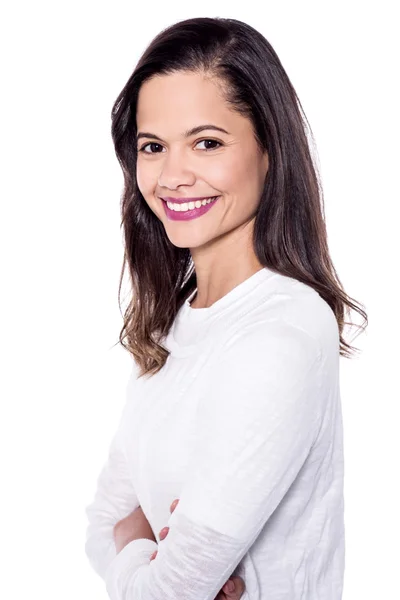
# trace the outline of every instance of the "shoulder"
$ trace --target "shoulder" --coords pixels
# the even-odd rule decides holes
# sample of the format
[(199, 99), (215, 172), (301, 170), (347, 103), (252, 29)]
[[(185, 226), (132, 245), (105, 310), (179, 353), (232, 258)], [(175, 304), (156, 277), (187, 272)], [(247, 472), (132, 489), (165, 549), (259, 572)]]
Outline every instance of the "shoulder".
[[(315, 336), (313, 330), (301, 319), (290, 319), (281, 313), (273, 316), (268, 314), (261, 318), (244, 323), (226, 338), (224, 345), (218, 352), (219, 357), (210, 364), (211, 376), (203, 381), (205, 385), (203, 407), (207, 419), (217, 419), (219, 415), (225, 415), (225, 419), (241, 419), (244, 423), (247, 418), (272, 423), (283, 418), (288, 422), (299, 417), (299, 411), (316, 419), (321, 413), (325, 397), (322, 393), (324, 386), (325, 361), (319, 338)], [(214, 401), (217, 393), (218, 402)]]
[(311, 287), (292, 278), (278, 275), (273, 281), (269, 289), (266, 288), (262, 299), (253, 310), (249, 311), (238, 320), (235, 326), (235, 331), (230, 334), (225, 350), (231, 349), (231, 353), (241, 355), (245, 352), (255, 353), (259, 351), (281, 353), (288, 357), (300, 353), (305, 353), (307, 358), (326, 356), (334, 356), (339, 353), (339, 330), (337, 320), (329, 304)]
[(312, 373), (313, 379), (318, 373), (321, 362), (322, 351), (318, 340), (306, 329), (281, 317), (250, 323), (242, 328), (239, 333), (228, 340), (223, 350), (219, 367), (229, 371), (233, 382), (244, 376), (254, 381), (277, 382), (281, 385), (292, 385), (292, 381), (301, 382)]

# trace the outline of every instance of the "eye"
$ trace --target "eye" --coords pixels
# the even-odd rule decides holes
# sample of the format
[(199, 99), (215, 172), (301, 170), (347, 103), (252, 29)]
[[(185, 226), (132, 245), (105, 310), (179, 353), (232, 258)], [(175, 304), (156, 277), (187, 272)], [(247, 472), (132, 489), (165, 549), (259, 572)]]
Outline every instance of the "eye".
[[(218, 146), (222, 146), (223, 145), (219, 142), (215, 140), (209, 139), (203, 139), (205, 140), (200, 140), (196, 145), (203, 142), (210, 142), (216, 144), (218, 144)], [(216, 149), (215, 147), (213, 148), (205, 148), (206, 152), (208, 150), (212, 150)]]
[(159, 152), (146, 152), (145, 149), (147, 146), (151, 146), (156, 147), (154, 146), (162, 147), (160, 144), (153, 142), (146, 144), (139, 149), (139, 152), (150, 154), (155, 154)]
[[(156, 154), (160, 152), (157, 152), (147, 151), (144, 149), (149, 146), (155, 148), (153, 147), (157, 147), (162, 148), (161, 144), (155, 143), (156, 142), (152, 142), (144, 145), (139, 149), (139, 152), (141, 152), (145, 154)], [(197, 142), (196, 146), (201, 143), (204, 142), (210, 142), (213, 144), (217, 144), (217, 148), (213, 147), (214, 148), (204, 148), (205, 151), (211, 151), (218, 148), (219, 147), (223, 145), (219, 142), (215, 140), (209, 139), (204, 139)]]

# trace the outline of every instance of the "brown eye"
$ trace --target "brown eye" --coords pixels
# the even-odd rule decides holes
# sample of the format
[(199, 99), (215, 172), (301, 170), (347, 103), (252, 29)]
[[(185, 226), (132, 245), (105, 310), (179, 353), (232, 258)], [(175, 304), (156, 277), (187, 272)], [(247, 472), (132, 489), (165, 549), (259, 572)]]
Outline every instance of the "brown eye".
[[(153, 149), (156, 148), (163, 148), (162, 145), (154, 142), (153, 142), (145, 144), (139, 151), (145, 154), (156, 154), (161, 152), (155, 151), (156, 152), (150, 151), (146, 151), (145, 148), (150, 147)], [(210, 143), (216, 145), (216, 147), (207, 147), (203, 149), (206, 151), (211, 151), (218, 148), (219, 147), (223, 145), (219, 142), (215, 140), (209, 139), (203, 139), (196, 143), (196, 146), (201, 143)]]
[(157, 152), (146, 152), (145, 149), (148, 146), (154, 147), (158, 147), (162, 148), (163, 147), (159, 144), (154, 142), (146, 144), (138, 151), (145, 153), (152, 154), (159, 153)]
[[(221, 143), (215, 140), (209, 139), (203, 139), (205, 140), (200, 140), (196, 145), (203, 142), (212, 142), (210, 143), (215, 144), (219, 145), (217, 147), (222, 145)], [(212, 150), (216, 149), (215, 147), (209, 148), (209, 147), (204, 149), (207, 151), (208, 150)]]

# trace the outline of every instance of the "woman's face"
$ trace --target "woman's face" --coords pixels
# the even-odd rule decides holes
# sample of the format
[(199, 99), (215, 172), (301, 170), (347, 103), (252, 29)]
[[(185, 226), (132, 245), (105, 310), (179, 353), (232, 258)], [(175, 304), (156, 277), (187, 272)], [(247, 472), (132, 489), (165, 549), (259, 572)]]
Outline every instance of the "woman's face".
[[(268, 157), (266, 153), (261, 154), (257, 146), (251, 122), (246, 118), (231, 110), (223, 99), (217, 85), (203, 75), (180, 72), (175, 74), (159, 76), (145, 82), (139, 92), (136, 118), (138, 135), (137, 184), (144, 198), (150, 208), (163, 224), (167, 235), (172, 244), (178, 247), (193, 249), (212, 244), (214, 240), (220, 240), (254, 220), (268, 168)], [(160, 198), (171, 197), (180, 199), (193, 198), (209, 198), (216, 196), (220, 197), (209, 205), (210, 209), (203, 213), (193, 204), (195, 218), (174, 221), (166, 210), (166, 203)], [(201, 125), (213, 125), (226, 131), (213, 130), (209, 127), (186, 138), (185, 132)], [(178, 211), (174, 216), (182, 216), (184, 212)]]

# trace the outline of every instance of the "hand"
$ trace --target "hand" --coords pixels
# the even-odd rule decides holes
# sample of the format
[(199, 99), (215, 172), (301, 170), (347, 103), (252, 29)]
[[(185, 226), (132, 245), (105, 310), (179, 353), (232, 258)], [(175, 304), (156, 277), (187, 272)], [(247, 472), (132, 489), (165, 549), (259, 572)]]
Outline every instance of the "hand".
[(118, 522), (114, 527), (113, 534), (114, 532), (114, 538), (117, 554), (129, 543), (134, 540), (144, 538), (152, 540), (156, 543), (156, 539), (149, 523), (140, 506), (139, 506), (126, 517)]
[[(239, 600), (244, 592), (245, 590), (245, 584), (242, 578), (238, 576), (234, 576), (229, 578), (214, 600)], [(164, 527), (160, 532), (160, 541), (164, 539), (167, 535), (169, 531), (169, 527)], [(175, 509), (180, 499), (175, 499), (170, 507), (171, 514)], [(156, 558), (158, 552), (157, 550), (150, 556), (150, 561)], [(233, 584), (233, 589), (230, 591), (227, 589), (229, 584)]]

